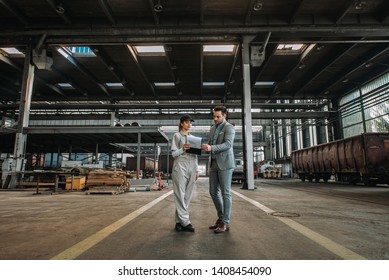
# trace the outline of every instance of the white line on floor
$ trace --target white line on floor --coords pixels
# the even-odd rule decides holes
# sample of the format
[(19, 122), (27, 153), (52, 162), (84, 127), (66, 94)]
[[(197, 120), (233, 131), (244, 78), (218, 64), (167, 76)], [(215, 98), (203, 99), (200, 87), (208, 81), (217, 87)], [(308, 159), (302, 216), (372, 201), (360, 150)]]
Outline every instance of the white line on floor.
[(134, 219), (173, 193), (173, 190), (170, 191), (138, 209), (101, 230), (92, 235), (80, 242), (69, 248), (57, 255), (52, 258), (52, 260), (69, 260), (74, 259), (101, 241), (114, 232), (121, 228)]
[[(339, 244), (320, 234), (300, 224), (289, 218), (273, 216), (275, 218), (276, 218), (287, 225), (300, 233), (338, 256), (346, 260), (365, 260), (367, 259)], [(231, 191), (238, 196), (252, 204), (263, 211), (268, 214), (275, 212), (275, 211), (252, 199), (247, 197), (244, 195), (233, 190)]]

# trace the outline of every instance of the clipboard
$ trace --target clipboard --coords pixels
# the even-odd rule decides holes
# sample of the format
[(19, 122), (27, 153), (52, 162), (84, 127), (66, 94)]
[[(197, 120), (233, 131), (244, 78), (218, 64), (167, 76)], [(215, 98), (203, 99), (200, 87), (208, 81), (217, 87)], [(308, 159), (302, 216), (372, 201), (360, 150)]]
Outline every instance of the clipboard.
[(190, 135), (187, 135), (185, 138), (185, 143), (190, 145), (191, 147), (190, 149), (186, 150), (186, 153), (196, 154), (197, 155), (201, 155), (202, 149), (201, 151), (202, 138)]

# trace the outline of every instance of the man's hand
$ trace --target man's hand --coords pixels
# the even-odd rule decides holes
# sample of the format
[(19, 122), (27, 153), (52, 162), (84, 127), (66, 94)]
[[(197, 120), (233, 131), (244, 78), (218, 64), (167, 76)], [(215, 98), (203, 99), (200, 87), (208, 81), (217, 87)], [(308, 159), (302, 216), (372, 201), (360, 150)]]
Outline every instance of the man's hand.
[(206, 144), (202, 144), (201, 146), (202, 150), (204, 150), (206, 152), (210, 152), (212, 149), (210, 145)]

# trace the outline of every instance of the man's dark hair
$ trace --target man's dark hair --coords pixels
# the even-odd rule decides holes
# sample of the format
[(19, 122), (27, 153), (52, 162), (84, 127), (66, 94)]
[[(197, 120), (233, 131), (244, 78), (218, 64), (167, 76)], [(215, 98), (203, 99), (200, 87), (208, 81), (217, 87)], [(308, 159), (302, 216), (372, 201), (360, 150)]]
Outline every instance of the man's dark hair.
[(221, 111), (223, 115), (224, 114), (227, 114), (227, 108), (224, 106), (220, 105), (215, 107), (214, 107), (213, 111)]

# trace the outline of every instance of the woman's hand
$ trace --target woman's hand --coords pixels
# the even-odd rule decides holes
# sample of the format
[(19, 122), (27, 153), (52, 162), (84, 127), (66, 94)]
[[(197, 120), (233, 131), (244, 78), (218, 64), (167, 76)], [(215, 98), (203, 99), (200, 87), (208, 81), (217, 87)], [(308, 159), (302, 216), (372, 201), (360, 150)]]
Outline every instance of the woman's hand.
[(183, 151), (185, 151), (189, 149), (190, 149), (190, 144), (184, 144), (183, 147)]

